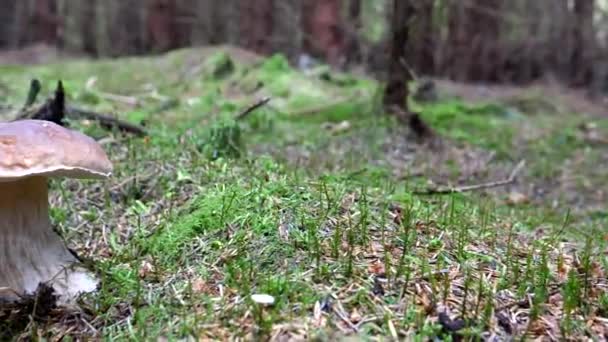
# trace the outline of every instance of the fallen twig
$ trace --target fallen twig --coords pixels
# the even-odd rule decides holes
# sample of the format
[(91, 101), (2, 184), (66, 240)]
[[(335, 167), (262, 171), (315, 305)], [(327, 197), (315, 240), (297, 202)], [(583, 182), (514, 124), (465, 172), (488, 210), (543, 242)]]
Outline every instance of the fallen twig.
[(68, 117), (76, 119), (85, 119), (97, 121), (105, 128), (117, 127), (119, 130), (141, 136), (146, 135), (146, 131), (141, 127), (121, 120), (108, 115), (95, 112), (66, 105), (65, 100), (65, 94), (62, 81), (58, 81), (57, 87), (54, 97), (48, 99), (43, 105), (36, 108), (29, 108), (33, 103), (40, 89), (40, 82), (34, 78), (31, 83), (29, 93), (24, 107), (12, 121), (30, 119), (50, 121), (63, 126), (65, 125), (64, 118)]
[(246, 108), (238, 114), (235, 117), (236, 120), (241, 120), (248, 116), (251, 113), (257, 109), (267, 104), (271, 99), (270, 97), (265, 97), (251, 105)]
[(514, 182), (516, 177), (521, 170), (525, 165), (525, 160), (521, 160), (512, 171), (509, 176), (509, 177), (503, 180), (471, 185), (439, 189), (429, 189), (422, 191), (415, 191), (414, 194), (417, 195), (423, 195), (446, 194), (457, 193), (482, 189), (484, 189), (502, 186), (510, 184)]
[(89, 110), (82, 109), (71, 106), (67, 106), (66, 110), (68, 116), (72, 118), (94, 120), (99, 122), (103, 126), (107, 128), (116, 127), (120, 130), (126, 132), (135, 134), (139, 136), (144, 136), (147, 134), (144, 128), (121, 120), (108, 115), (104, 114), (97, 113)]

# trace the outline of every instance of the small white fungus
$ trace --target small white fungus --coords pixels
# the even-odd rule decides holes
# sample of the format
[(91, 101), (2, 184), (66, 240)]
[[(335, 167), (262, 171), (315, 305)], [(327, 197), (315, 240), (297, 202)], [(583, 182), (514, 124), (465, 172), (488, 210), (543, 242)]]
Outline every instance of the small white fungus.
[(273, 296), (266, 294), (253, 294), (252, 296), (251, 294), (251, 299), (255, 302), (259, 304), (263, 304), (270, 305), (274, 303), (275, 299)]

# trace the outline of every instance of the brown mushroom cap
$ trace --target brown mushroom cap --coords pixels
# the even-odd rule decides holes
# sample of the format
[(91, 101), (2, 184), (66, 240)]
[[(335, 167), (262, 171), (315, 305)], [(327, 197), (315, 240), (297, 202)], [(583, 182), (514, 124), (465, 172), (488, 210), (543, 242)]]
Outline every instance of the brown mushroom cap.
[(95, 140), (79, 132), (67, 129), (52, 122), (39, 120), (21, 120), (19, 121), (0, 123), (0, 182), (14, 180), (25, 177), (32, 176), (81, 178), (104, 178), (109, 177), (112, 171), (112, 165), (105, 152)]

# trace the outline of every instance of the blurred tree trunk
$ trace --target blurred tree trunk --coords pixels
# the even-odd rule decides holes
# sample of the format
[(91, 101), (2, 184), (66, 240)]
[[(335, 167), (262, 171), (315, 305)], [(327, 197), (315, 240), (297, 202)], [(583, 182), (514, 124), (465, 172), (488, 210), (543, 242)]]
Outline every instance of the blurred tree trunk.
[(572, 34), (574, 44), (570, 60), (571, 81), (574, 86), (581, 86), (588, 85), (591, 80), (593, 68), (592, 68), (595, 43), (593, 19), (594, 11), (594, 0), (574, 0)]
[(286, 54), (292, 61), (301, 53), (303, 41), (302, 18), (303, 18), (302, 3), (300, 0), (281, 0), (279, 1), (274, 1), (273, 16), (273, 27), (272, 46), (274, 51), (279, 51)]
[(408, 62), (413, 67), (416, 72), (427, 75), (432, 75), (435, 71), (435, 33), (433, 16), (435, 0), (419, 0), (413, 3), (414, 13), (410, 28), (410, 51)]
[(502, 18), (498, 16), (501, 14), (502, 7), (504, 0), (475, 0), (470, 8), (469, 6), (467, 18), (470, 22), (468, 36), (473, 38), (473, 45), (469, 55), (470, 61), (475, 61), (469, 64), (469, 79), (476, 81), (497, 81), (497, 75), (499, 55), (498, 52), (500, 41), (500, 25)]
[(470, 37), (467, 36), (468, 28), (467, 30), (468, 21), (466, 17), (466, 9), (463, 3), (459, 1), (450, 1), (448, 7), (448, 35), (447, 42), (449, 54), (442, 68), (443, 73), (453, 80), (460, 81), (466, 80), (469, 67), (469, 62), (468, 51), (470, 48)]
[(272, 50), (273, 16), (274, 0), (259, 0), (257, 1), (242, 1), (240, 4), (240, 19), (241, 39), (242, 45), (246, 48), (261, 54), (269, 54)]
[(334, 66), (340, 66), (345, 55), (346, 45), (345, 35), (342, 29), (341, 20), (341, 9), (342, 1), (338, 0), (310, 0), (304, 2), (303, 11), (304, 19), (303, 28), (305, 36), (304, 43), (305, 50), (315, 56), (323, 58), (330, 64)]
[(15, 41), (14, 37), (19, 34), (17, 11), (18, 2), (23, 2), (18, 0), (4, 0), (0, 5), (0, 48), (13, 48)]
[(177, 47), (178, 43), (176, 19), (177, 11), (177, 4), (175, 0), (147, 0), (146, 16), (147, 42), (147, 49), (157, 52), (163, 52)]
[(348, 39), (348, 62), (352, 64), (360, 63), (362, 59), (362, 54), (360, 42), (360, 32), (362, 28), (361, 7), (361, 0), (350, 0), (348, 8), (348, 26), (346, 30)]
[(390, 58), (388, 68), (388, 78), (386, 87), (383, 98), (383, 104), (388, 109), (393, 106), (397, 106), (403, 110), (407, 110), (408, 86), (408, 82), (412, 79), (402, 62), (407, 56), (406, 46), (408, 45), (409, 36), (408, 27), (413, 14), (414, 10), (409, 1), (403, 0), (393, 0), (392, 15), (390, 29)]
[(193, 41), (199, 44), (233, 44), (238, 42), (239, 28), (238, 24), (234, 25), (233, 21), (238, 20), (238, 9), (239, 2), (236, 0), (225, 0), (221, 2), (210, 0), (200, 0), (195, 2), (196, 23), (193, 28)]
[(497, 81), (497, 72), (499, 64), (500, 24), (502, 18), (499, 16), (504, 0), (472, 0), (468, 2), (452, 1), (449, 14), (449, 43), (453, 51), (447, 71), (451, 78), (460, 81)]
[(97, 24), (96, 36), (97, 46), (97, 51), (100, 55), (105, 56), (135, 55), (144, 51), (147, 36), (145, 28), (145, 6), (141, 6), (141, 2), (137, 0), (104, 0), (96, 2)]
[(58, 3), (60, 16), (63, 18), (62, 26), (61, 47), (73, 52), (84, 52), (91, 55), (97, 55), (96, 32), (96, 22), (97, 18), (96, 13), (97, 7), (96, 0), (81, 1), (79, 0), (59, 0)]
[(51, 45), (57, 43), (60, 24), (59, 18), (57, 15), (57, 3), (53, 0), (35, 0), (33, 4), (27, 25), (25, 28), (27, 35), (26, 41), (30, 43), (35, 42), (43, 42)]
[(212, 41), (213, 19), (213, 2), (210, 0), (191, 0), (192, 11), (195, 13), (194, 18), (194, 22), (192, 26), (192, 35), (191, 42), (197, 44), (205, 44)]

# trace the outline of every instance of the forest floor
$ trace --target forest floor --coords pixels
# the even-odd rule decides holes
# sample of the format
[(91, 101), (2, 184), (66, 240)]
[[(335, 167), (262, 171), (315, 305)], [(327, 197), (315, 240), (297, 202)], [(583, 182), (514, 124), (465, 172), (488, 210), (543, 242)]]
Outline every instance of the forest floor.
[[(31, 307), (0, 311), (0, 338), (62, 337), (131, 340), (307, 340), (437, 338), (503, 340), (510, 337), (557, 339), (608, 339), (608, 233), (608, 114), (578, 93), (544, 85), (524, 88), (463, 85), (437, 79), (438, 99), (410, 104), (440, 137), (431, 143), (418, 140), (406, 126), (379, 111), (377, 81), (336, 72), (322, 65), (306, 71), (294, 70), (281, 55), (265, 58), (231, 47), (178, 50), (161, 56), (94, 61), (73, 60), (33, 65), (0, 65), (0, 103), (5, 115), (23, 104), (32, 77), (41, 80), (44, 94), (50, 96), (59, 78), (63, 81), (71, 105), (113, 115), (146, 128), (147, 137), (135, 137), (107, 130), (88, 120), (70, 120), (70, 126), (97, 138), (114, 162), (115, 172), (108, 181), (55, 180), (51, 184), (51, 219), (73, 250), (89, 261), (102, 280), (99, 292), (82, 296), (77, 305), (52, 307), (44, 315), (31, 313)], [(240, 120), (234, 117), (244, 109), (268, 95), (272, 100)], [(430, 194), (424, 192), (473, 186), (473, 191)], [(271, 304), (259, 303), (255, 294), (268, 294), (275, 300)], [(491, 188), (486, 184), (505, 180), (507, 184)]]

